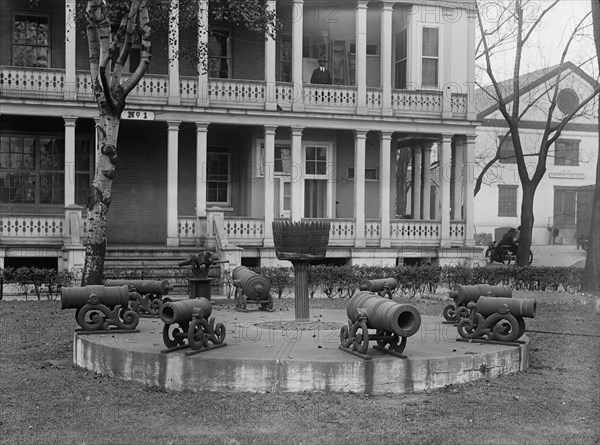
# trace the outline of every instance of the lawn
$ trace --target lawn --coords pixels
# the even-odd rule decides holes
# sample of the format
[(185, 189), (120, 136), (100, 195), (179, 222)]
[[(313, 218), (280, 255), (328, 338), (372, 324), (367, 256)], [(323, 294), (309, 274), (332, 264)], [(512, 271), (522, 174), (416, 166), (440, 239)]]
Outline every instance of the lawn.
[[(462, 385), (453, 385), (427, 393), (370, 397), (359, 394), (333, 393), (249, 393), (203, 392), (167, 393), (157, 388), (117, 380), (74, 367), (72, 363), (72, 336), (76, 326), (73, 310), (61, 311), (59, 301), (0, 301), (0, 442), (8, 444), (97, 444), (118, 443), (203, 444), (310, 444), (365, 443), (440, 444), (487, 443), (600, 444), (600, 317), (592, 296), (542, 292), (514, 292), (515, 297), (534, 298), (538, 301), (537, 318), (527, 321), (531, 347), (531, 365), (528, 371)], [(407, 299), (425, 315), (439, 315), (447, 302), (432, 298)], [(348, 300), (311, 299), (311, 307), (345, 308)], [(291, 298), (275, 299), (275, 309), (294, 306)]]

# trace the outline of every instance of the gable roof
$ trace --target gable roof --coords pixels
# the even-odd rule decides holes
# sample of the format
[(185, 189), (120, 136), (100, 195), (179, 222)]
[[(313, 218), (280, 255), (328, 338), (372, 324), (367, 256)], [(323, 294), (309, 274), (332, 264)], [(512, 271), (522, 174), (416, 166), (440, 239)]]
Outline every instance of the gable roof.
[[(519, 87), (520, 97), (547, 81), (556, 77), (559, 73), (568, 71), (576, 73), (594, 88), (599, 84), (580, 68), (571, 62), (564, 62), (566, 63), (556, 65), (531, 72), (519, 76)], [(494, 99), (496, 95), (494, 87), (490, 84), (482, 88), (475, 89), (475, 107), (477, 111), (477, 120), (482, 120), (487, 116), (499, 109), (498, 101)], [(507, 103), (511, 102), (514, 98), (513, 89), (513, 79), (512, 78), (497, 83)]]

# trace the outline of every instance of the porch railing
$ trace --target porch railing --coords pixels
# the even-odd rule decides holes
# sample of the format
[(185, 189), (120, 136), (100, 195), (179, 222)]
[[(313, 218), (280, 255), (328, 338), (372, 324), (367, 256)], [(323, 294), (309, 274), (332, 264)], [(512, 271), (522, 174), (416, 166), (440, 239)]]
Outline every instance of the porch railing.
[[(330, 113), (360, 113), (376, 114), (382, 111), (382, 88), (366, 88), (366, 110), (357, 111), (358, 95), (356, 86), (304, 84), (301, 91), (290, 83), (279, 82), (272, 86), (263, 81), (228, 79), (210, 79), (206, 85), (199, 85), (197, 77), (182, 76), (179, 80), (179, 96), (183, 105), (195, 106), (200, 98), (212, 107), (221, 108), (235, 108), (264, 109), (268, 103), (274, 103), (283, 110), (291, 110), (294, 102), (301, 101), (307, 111)], [(63, 100), (94, 101), (90, 72), (82, 71), (76, 72), (74, 85), (66, 83), (65, 70), (0, 66), (0, 98), (26, 98), (38, 100)], [(445, 98), (440, 90), (393, 90), (391, 100), (392, 109), (395, 115), (441, 117), (443, 100), (449, 100), (447, 109), (454, 118), (465, 118), (468, 98), (467, 94), (451, 94), (450, 98)], [(149, 104), (159, 106), (166, 106), (172, 93), (169, 89), (169, 79), (167, 75), (150, 74), (143, 77), (128, 99), (129, 104)]]
[(0, 215), (0, 238), (17, 238), (21, 239), (28, 238), (55, 238), (59, 239), (64, 237), (64, 223), (65, 219), (64, 215), (49, 215), (45, 216), (39, 215)]

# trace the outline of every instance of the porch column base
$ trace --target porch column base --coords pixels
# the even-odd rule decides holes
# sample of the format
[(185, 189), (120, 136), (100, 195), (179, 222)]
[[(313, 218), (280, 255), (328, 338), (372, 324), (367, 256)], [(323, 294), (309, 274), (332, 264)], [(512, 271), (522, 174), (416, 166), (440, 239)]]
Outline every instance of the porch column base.
[(383, 248), (387, 248), (391, 247), (391, 241), (388, 237), (388, 239), (381, 239), (380, 242), (380, 247)]
[(65, 270), (73, 272), (77, 270), (82, 270), (84, 266), (85, 260), (85, 247), (82, 245), (69, 245), (62, 248), (62, 258), (64, 267), (64, 271)]
[(356, 238), (354, 243), (354, 247), (359, 248), (365, 248), (366, 246), (366, 238)]
[(167, 237), (166, 244), (169, 247), (178, 247), (179, 245), (179, 238), (177, 237)]

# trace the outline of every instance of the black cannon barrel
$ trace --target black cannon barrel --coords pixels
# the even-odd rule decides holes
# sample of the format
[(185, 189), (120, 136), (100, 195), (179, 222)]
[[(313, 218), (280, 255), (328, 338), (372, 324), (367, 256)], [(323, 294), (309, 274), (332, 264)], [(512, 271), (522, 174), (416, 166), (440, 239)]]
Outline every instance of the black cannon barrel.
[(62, 309), (77, 308), (81, 308), (87, 304), (92, 295), (96, 295), (100, 303), (110, 308), (120, 305), (126, 307), (131, 297), (129, 287), (126, 285), (115, 287), (109, 287), (101, 285), (91, 285), (83, 287), (62, 287), (61, 292), (61, 303)]
[(533, 299), (519, 299), (507, 298), (489, 297), (481, 296), (475, 305), (476, 311), (486, 317), (498, 312), (504, 304), (509, 309), (510, 313), (516, 317), (523, 318), (535, 318), (537, 302)]
[(166, 295), (175, 288), (170, 285), (168, 280), (135, 280), (113, 279), (109, 279), (104, 281), (105, 286), (122, 286), (124, 285), (131, 286), (133, 290), (143, 295), (148, 294), (157, 294)]
[(497, 286), (493, 286), (488, 284), (478, 284), (476, 285), (455, 285), (452, 291), (450, 291), (449, 295), (454, 301), (456, 305), (466, 305), (469, 301), (477, 302), (481, 296), (512, 298), (512, 290), (510, 287), (501, 285)]
[(234, 282), (238, 282), (247, 298), (251, 300), (259, 300), (268, 298), (271, 286), (269, 281), (264, 276), (253, 271), (244, 266), (237, 266), (232, 272), (232, 278)]
[(163, 303), (160, 309), (159, 315), (162, 321), (166, 324), (180, 323), (190, 321), (196, 308), (202, 309), (203, 313), (203, 318), (208, 319), (212, 312), (212, 306), (209, 300), (203, 297), (190, 299), (173, 302), (169, 302)]
[(393, 332), (402, 337), (408, 337), (414, 335), (419, 329), (421, 322), (421, 316), (417, 309), (413, 306), (400, 304), (386, 298), (377, 295), (368, 291), (360, 291), (352, 297), (347, 306), (347, 314), (350, 321), (354, 322), (358, 319), (359, 313), (358, 309), (365, 309), (367, 313), (367, 327), (374, 329), (380, 329), (389, 332)]
[(391, 277), (379, 279), (369, 280), (362, 280), (359, 285), (359, 290), (363, 291), (366, 290), (372, 292), (377, 292), (382, 291), (387, 289), (392, 290), (396, 289), (398, 285), (397, 280)]

